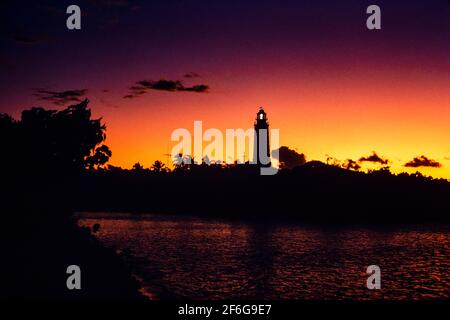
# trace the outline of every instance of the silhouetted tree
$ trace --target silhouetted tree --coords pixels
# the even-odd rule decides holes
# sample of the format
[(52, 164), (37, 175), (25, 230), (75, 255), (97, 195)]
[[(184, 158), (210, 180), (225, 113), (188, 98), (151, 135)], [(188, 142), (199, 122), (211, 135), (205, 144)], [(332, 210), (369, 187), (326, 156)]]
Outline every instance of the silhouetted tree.
[(101, 119), (91, 119), (91, 112), (88, 106), (89, 102), (87, 99), (76, 105), (72, 105), (61, 111), (44, 109), (36, 107), (23, 111), (20, 120), (16, 121), (9, 116), (4, 114), (0, 115), (0, 147), (2, 151), (1, 168), (4, 169), (38, 173), (59, 172), (73, 173), (82, 171), (86, 168), (94, 168), (105, 164), (111, 156), (111, 152), (107, 146), (102, 144), (106, 137), (106, 126), (101, 123)]
[(21, 147), (19, 139), (18, 125), (16, 121), (10, 116), (6, 114), (2, 113), (0, 116), (0, 148), (1, 152), (0, 163), (0, 169), (7, 171), (13, 169), (16, 164), (14, 161)]
[(340, 167), (341, 167), (342, 164), (340, 160), (339, 160), (334, 157), (330, 156), (331, 155), (326, 154), (326, 164), (331, 166)]
[(209, 157), (207, 156), (209, 155), (205, 155), (202, 159), (201, 165), (210, 165), (211, 163), (211, 161)]
[(92, 154), (86, 158), (86, 166), (90, 169), (98, 168), (102, 166), (107, 163), (109, 159), (112, 155), (112, 153), (108, 146), (104, 145), (100, 145), (102, 146), (97, 147)]
[(138, 162), (136, 163), (132, 166), (132, 170), (139, 171), (143, 171), (144, 169), (144, 167)]
[(342, 165), (342, 168), (349, 170), (354, 170), (356, 171), (360, 169), (361, 167), (357, 162), (351, 159), (346, 159)]
[(151, 167), (150, 170), (156, 173), (167, 172), (168, 170), (168, 169), (164, 163), (158, 160), (156, 160)]
[(124, 170), (119, 166), (115, 166), (110, 164), (108, 165), (107, 166), (107, 170), (111, 172), (120, 172)]
[(389, 176), (393, 174), (390, 172), (390, 168), (389, 166), (385, 166), (377, 170), (368, 170), (368, 174), (379, 176)]
[(184, 155), (180, 153), (176, 155), (175, 154), (173, 161), (174, 167), (175, 165), (175, 170), (173, 171), (178, 172), (183, 171), (192, 170), (194, 166), (198, 164), (195, 160), (193, 156), (188, 155)]

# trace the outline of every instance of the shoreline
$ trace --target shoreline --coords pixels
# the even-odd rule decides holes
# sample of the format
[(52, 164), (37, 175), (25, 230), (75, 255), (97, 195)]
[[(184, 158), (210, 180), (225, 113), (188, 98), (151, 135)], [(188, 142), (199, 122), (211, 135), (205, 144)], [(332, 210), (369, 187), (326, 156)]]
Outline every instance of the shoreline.
[[(86, 228), (80, 228), (69, 215), (64, 215), (65, 210), (46, 211), (46, 215), (35, 212), (14, 211), (9, 210), (5, 218), (8, 228), (4, 228), (2, 234), (5, 256), (5, 260), (0, 268), (5, 277), (0, 294), (0, 300), (13, 301), (17, 300), (68, 301), (91, 301), (114, 300), (143, 302), (147, 301), (139, 291), (140, 287), (136, 279), (132, 275), (124, 260), (112, 250), (104, 247)], [(81, 290), (69, 290), (66, 286), (68, 275), (65, 271), (69, 265), (78, 265), (81, 271)], [(15, 246), (7, 246), (8, 241), (15, 241)]]
[(232, 215), (226, 214), (209, 214), (205, 212), (192, 213), (191, 211), (184, 213), (169, 210), (165, 212), (160, 210), (156, 211), (142, 210), (78, 210), (74, 212), (74, 219), (87, 218), (93, 218), (97, 219), (103, 217), (107, 219), (113, 217), (119, 219), (121, 218), (126, 219), (130, 217), (136, 218), (139, 217), (143, 218), (148, 217), (159, 218), (163, 219), (170, 218), (189, 219), (187, 220), (195, 219), (216, 220), (228, 223), (273, 223), (283, 225), (283, 224), (306, 225), (317, 227), (381, 227), (385, 228), (394, 227), (418, 227), (435, 226), (450, 227), (450, 222), (445, 219), (436, 221), (423, 219), (423, 221), (401, 221), (397, 220), (389, 221), (367, 221), (363, 220), (349, 221), (344, 218), (340, 221), (334, 219), (327, 221), (319, 218), (315, 219), (306, 219), (301, 216), (285, 215), (270, 215), (257, 213), (255, 214), (243, 214), (237, 213)]
[[(394, 270), (401, 271), (411, 275), (409, 268), (396, 270), (396, 255), (400, 253), (408, 267), (415, 263), (414, 257), (426, 258), (429, 252), (427, 248), (432, 248), (428, 242), (430, 233), (437, 239), (443, 234), (448, 237), (450, 226), (433, 228), (424, 227), (414, 228), (369, 228), (365, 229), (355, 228), (343, 229), (315, 228), (311, 226), (244, 225), (240, 223), (229, 224), (203, 219), (180, 220), (173, 216), (164, 218), (159, 215), (152, 222), (152, 215), (134, 218), (134, 214), (120, 214), (119, 219), (129, 219), (129, 221), (114, 221), (114, 212), (109, 220), (104, 212), (101, 219), (95, 219), (95, 213), (89, 213), (89, 218), (81, 222), (85, 225), (101, 224), (100, 231), (97, 237), (106, 245), (115, 247), (130, 253), (126, 255), (134, 273), (142, 277), (144, 286), (162, 300), (171, 299), (179, 300), (184, 298), (201, 299), (208, 293), (217, 293), (214, 288), (220, 287), (213, 279), (210, 283), (206, 280), (214, 276), (214, 271), (221, 266), (226, 269), (225, 278), (232, 277), (243, 283), (259, 281), (259, 277), (241, 278), (241, 270), (254, 271), (268, 270), (276, 265), (278, 270), (281, 261), (278, 257), (293, 253), (288, 260), (296, 266), (294, 274), (305, 268), (313, 273), (318, 272), (326, 272), (330, 274), (342, 271), (336, 264), (346, 262), (352, 271), (341, 275), (345, 278), (354, 275), (354, 267), (359, 266), (362, 273), (366, 266), (378, 261), (381, 251), (387, 250), (386, 255), (394, 260), (385, 261), (382, 265), (388, 276), (388, 281), (394, 281), (390, 276)], [(239, 257), (239, 261), (247, 261), (240, 267), (239, 272), (230, 267), (233, 260), (220, 260), (221, 254), (214, 255), (218, 252), (229, 253), (229, 242), (243, 244), (233, 250), (232, 257)], [(196, 283), (208, 283), (208, 289), (186, 286), (185, 281), (190, 282), (193, 275)], [(158, 294), (161, 289), (169, 290), (183, 296), (177, 298), (172, 295), (164, 297)], [(416, 253), (413, 244), (417, 240), (424, 241), (419, 247), (422, 251)], [(401, 287), (401, 282), (394, 282), (400, 287), (391, 287), (389, 292), (391, 299), (394, 291)], [(245, 298), (244, 291), (237, 290), (232, 292)], [(262, 297), (260, 292), (248, 293), (252, 297)], [(329, 265), (316, 263), (330, 260), (336, 262)], [(319, 288), (312, 278), (311, 288)], [(210, 244), (203, 251), (202, 246), (206, 241)], [(294, 253), (287, 248), (301, 248)], [(276, 278), (275, 274), (271, 274), (266, 280)], [(440, 270), (429, 267), (431, 273)], [(420, 272), (425, 276), (427, 271), (422, 268)], [(260, 267), (255, 267), (257, 261), (261, 263)], [(351, 283), (357, 283), (358, 279), (353, 279)], [(438, 252), (435, 257), (443, 257)], [(215, 256), (218, 260), (209, 260)], [(173, 261), (180, 262), (172, 266)], [(442, 291), (438, 287), (436, 294)], [(191, 253), (187, 248), (194, 248)], [(248, 288), (255, 288), (251, 283)], [(292, 286), (298, 289), (294, 282)], [(201, 291), (191, 291), (195, 288)], [(281, 275), (280, 281), (284, 279)]]

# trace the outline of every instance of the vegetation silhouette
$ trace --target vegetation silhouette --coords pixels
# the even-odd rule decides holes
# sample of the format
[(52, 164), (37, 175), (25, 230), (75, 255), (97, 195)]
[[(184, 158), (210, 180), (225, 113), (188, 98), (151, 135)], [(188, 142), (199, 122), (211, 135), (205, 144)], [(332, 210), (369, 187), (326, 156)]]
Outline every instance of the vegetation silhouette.
[[(79, 300), (96, 300), (113, 299), (142, 301), (143, 297), (138, 292), (139, 286), (131, 276), (128, 268), (124, 263), (112, 250), (103, 248), (86, 228), (82, 229), (78, 228), (72, 216), (74, 203), (78, 201), (76, 197), (76, 177), (83, 173), (97, 170), (105, 164), (111, 155), (109, 148), (104, 144), (106, 126), (98, 119), (91, 119), (91, 112), (87, 105), (90, 101), (86, 100), (60, 111), (35, 108), (23, 111), (19, 121), (6, 114), (0, 114), (0, 171), (2, 179), (0, 190), (3, 196), (0, 205), (2, 220), (0, 235), (3, 257), (0, 272), (4, 275), (0, 292), (0, 299)], [(66, 286), (66, 268), (73, 264), (80, 266), (82, 273), (82, 290), (68, 290)], [(97, 232), (100, 226), (93, 226), (93, 231)]]
[[(275, 176), (261, 176), (258, 165), (214, 162), (207, 158), (199, 159), (180, 154), (174, 158), (173, 169), (169, 169), (162, 161), (157, 160), (148, 169), (138, 162), (129, 170), (107, 164), (112, 152), (105, 144), (106, 128), (101, 119), (92, 119), (88, 99), (60, 111), (35, 108), (23, 111), (19, 121), (6, 114), (0, 114), (0, 170), (3, 180), (0, 190), (4, 196), (0, 206), (3, 220), (1, 233), (6, 260), (15, 263), (3, 263), (0, 271), (7, 276), (0, 296), (9, 298), (30, 297), (69, 299), (104, 299), (109, 297), (124, 299), (141, 299), (136, 282), (130, 277), (128, 268), (112, 251), (101, 248), (89, 230), (78, 228), (72, 215), (74, 211), (116, 211), (168, 213), (240, 219), (272, 220), (326, 224), (333, 226), (343, 224), (445, 223), (450, 222), (450, 183), (444, 179), (435, 179), (419, 174), (392, 174), (387, 166), (367, 173), (358, 171), (359, 165), (350, 158), (342, 164), (330, 156), (326, 164), (318, 161), (306, 161), (306, 156), (284, 146), (279, 149), (281, 169)], [(75, 263), (88, 272), (89, 285), (80, 291), (68, 291), (65, 286), (67, 266)], [(97, 232), (101, 226), (93, 226), (92, 232)], [(32, 265), (33, 273), (27, 270)]]
[(70, 173), (76, 173), (87, 168), (94, 169), (104, 165), (109, 159), (112, 154), (108, 147), (102, 144), (106, 137), (106, 126), (101, 123), (101, 119), (91, 119), (91, 112), (88, 108), (89, 101), (86, 99), (79, 104), (71, 106), (61, 111), (51, 110), (46, 110), (42, 108), (33, 108), (23, 111), (20, 121), (14, 120), (10, 115), (0, 114), (0, 148), (6, 156), (1, 157), (0, 162), (1, 168), (11, 170), (15, 172), (20, 171), (27, 174)]
[[(328, 165), (318, 161), (310, 161), (289, 169), (283, 169), (273, 176), (260, 176), (258, 166), (250, 164), (206, 164), (203, 160), (200, 164), (192, 161), (189, 165), (182, 162), (175, 163), (173, 171), (161, 170), (158, 165), (145, 168), (141, 165), (130, 170), (110, 166), (86, 173), (79, 177), (79, 185), (86, 186), (79, 189), (77, 210), (86, 211), (119, 211), (171, 213), (240, 219), (284, 219), (332, 225), (363, 223), (377, 225), (402, 223), (449, 222), (450, 196), (450, 183), (444, 179), (435, 179), (418, 174), (392, 174), (387, 166), (366, 173), (355, 170), (355, 166), (349, 166), (347, 161), (339, 165)], [(185, 158), (181, 154), (176, 158)]]
[[(7, 114), (0, 115), (0, 145), (5, 155), (1, 159), (1, 170), (12, 178), (10, 183), (33, 188), (26, 196), (34, 201), (26, 202), (31, 210), (60, 207), (82, 211), (103, 211), (164, 212), (236, 218), (285, 218), (331, 224), (348, 223), (408, 223), (449, 221), (448, 213), (450, 206), (450, 183), (444, 179), (435, 179), (419, 174), (392, 174), (387, 165), (367, 173), (358, 171), (360, 167), (357, 161), (348, 159), (342, 163), (329, 156), (327, 164), (316, 161), (306, 161), (306, 156), (285, 146), (279, 148), (280, 171), (275, 176), (259, 176), (259, 165), (215, 162), (208, 158), (196, 159), (189, 155), (178, 154), (174, 157), (172, 171), (159, 159), (146, 169), (139, 161), (129, 170), (106, 164), (113, 153), (104, 143), (106, 136), (106, 127), (100, 119), (91, 119), (88, 99), (60, 111), (35, 108), (23, 111), (21, 119), (17, 121)], [(375, 160), (387, 163), (374, 152), (367, 160)], [(50, 186), (59, 186), (56, 190)]]

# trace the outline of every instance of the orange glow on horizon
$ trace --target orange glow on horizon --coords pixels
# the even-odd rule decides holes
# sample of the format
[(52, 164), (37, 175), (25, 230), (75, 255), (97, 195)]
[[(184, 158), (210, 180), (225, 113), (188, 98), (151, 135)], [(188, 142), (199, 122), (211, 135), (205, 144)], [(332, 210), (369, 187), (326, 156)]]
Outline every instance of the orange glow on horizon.
[[(389, 166), (394, 173), (421, 171), (425, 175), (450, 179), (450, 144), (450, 127), (447, 122), (450, 118), (448, 82), (439, 81), (442, 75), (421, 73), (416, 70), (386, 70), (372, 74), (362, 68), (351, 73), (331, 73), (325, 78), (319, 73), (305, 77), (294, 72), (271, 73), (270, 77), (258, 73), (249, 81), (243, 81), (244, 85), (232, 82), (225, 85), (220, 80), (210, 76), (211, 91), (205, 94), (152, 91), (141, 97), (122, 102), (119, 108), (96, 108), (100, 103), (92, 99), (95, 113), (104, 117), (107, 127), (107, 143), (114, 152), (110, 164), (129, 168), (138, 161), (145, 166), (149, 166), (157, 159), (167, 162), (167, 155), (175, 143), (170, 141), (171, 132), (179, 127), (192, 131), (194, 120), (203, 120), (204, 130), (218, 127), (224, 134), (226, 128), (252, 128), (258, 106), (262, 105), (267, 112), (271, 128), (280, 128), (280, 143), (304, 153), (308, 160), (319, 160), (325, 162), (327, 154), (341, 160), (350, 159), (357, 160), (362, 156), (367, 156), (373, 151), (390, 160)], [(420, 154), (442, 163), (442, 168), (407, 168), (402, 165)], [(271, 82), (278, 85), (269, 88)]]

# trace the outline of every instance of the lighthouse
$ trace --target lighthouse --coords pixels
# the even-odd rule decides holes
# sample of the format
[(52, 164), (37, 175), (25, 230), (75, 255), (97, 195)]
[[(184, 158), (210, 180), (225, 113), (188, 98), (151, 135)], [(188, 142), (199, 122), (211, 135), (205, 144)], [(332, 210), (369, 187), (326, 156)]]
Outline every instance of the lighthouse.
[(270, 155), (269, 132), (269, 125), (266, 113), (262, 107), (260, 107), (256, 115), (256, 119), (254, 125), (255, 132), (254, 151), (254, 162), (260, 166), (270, 166)]

